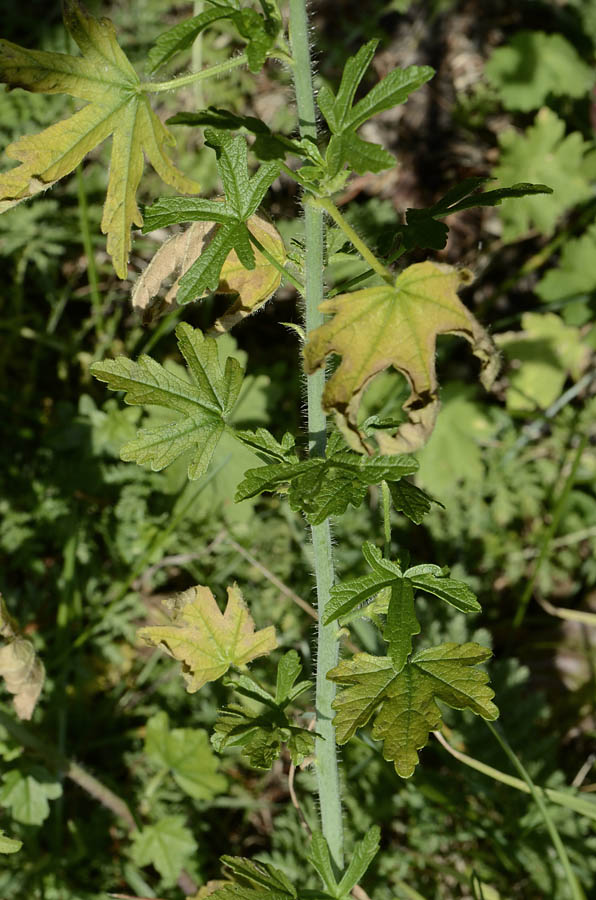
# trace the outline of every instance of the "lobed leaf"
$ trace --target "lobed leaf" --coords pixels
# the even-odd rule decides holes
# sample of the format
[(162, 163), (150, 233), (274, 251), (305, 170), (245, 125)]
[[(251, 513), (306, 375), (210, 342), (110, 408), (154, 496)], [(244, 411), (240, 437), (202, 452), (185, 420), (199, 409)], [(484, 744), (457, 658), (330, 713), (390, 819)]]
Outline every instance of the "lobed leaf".
[(491, 702), (494, 693), (487, 683), (488, 677), (485, 672), (474, 667), (491, 657), (490, 651), (471, 642), (461, 645), (449, 643), (416, 653), (399, 673), (388, 658), (359, 653), (350, 660), (343, 661), (328, 673), (328, 677), (343, 687), (332, 705), (336, 711), (335, 721), (338, 743), (343, 744), (376, 713), (371, 737), (383, 740), (383, 757), (394, 762), (397, 774), (405, 778), (412, 776), (418, 761), (418, 751), (427, 744), (430, 731), (441, 726), (441, 714), (436, 702), (437, 698), (456, 709), (466, 708), (488, 720), (498, 718), (498, 708)]
[(473, 353), (481, 359), (482, 367), (480, 378), (485, 387), (490, 387), (498, 370), (498, 354), (489, 336), (457, 296), (457, 288), (471, 279), (469, 271), (429, 262), (410, 265), (397, 278), (394, 285), (384, 285), (337, 296), (322, 303), (319, 308), (322, 312), (334, 314), (333, 318), (312, 332), (304, 349), (305, 369), (310, 375), (323, 365), (327, 356), (335, 352), (342, 356), (341, 363), (325, 386), (323, 401), (325, 410), (334, 412), (339, 427), (349, 444), (361, 452), (370, 450), (365, 435), (358, 426), (358, 410), (362, 394), (373, 378), (391, 366), (405, 375), (411, 387), (411, 394), (403, 407), (409, 420), (399, 427), (395, 436), (379, 431), (377, 441), (382, 452), (412, 451), (421, 447), (431, 434), (439, 410), (438, 385), (435, 368), (435, 344), (439, 334), (454, 333), (462, 336), (471, 344)]
[(187, 728), (170, 729), (167, 712), (161, 711), (150, 718), (147, 723), (145, 738), (145, 753), (154, 764), (169, 770), (182, 790), (195, 799), (207, 801), (226, 790), (227, 780), (224, 776), (218, 773), (218, 761), (211, 749), (207, 732), (203, 730)]
[(225, 612), (221, 614), (211, 590), (203, 586), (193, 587), (181, 594), (173, 603), (173, 617), (170, 625), (145, 627), (138, 630), (138, 636), (147, 643), (159, 647), (183, 664), (183, 673), (189, 693), (194, 693), (209, 681), (215, 681), (227, 672), (231, 666), (243, 666), (259, 656), (267, 654), (277, 646), (273, 625), (255, 632), (254, 623), (238, 587), (234, 585), (227, 589), (228, 601)]
[(206, 9), (198, 15), (178, 23), (167, 31), (157, 37), (152, 48), (148, 51), (148, 59), (152, 73), (168, 62), (178, 53), (191, 47), (198, 36), (213, 22), (225, 18), (231, 18), (236, 10), (230, 6), (218, 6)]
[(113, 139), (109, 179), (101, 226), (107, 237), (107, 248), (119, 278), (126, 278), (128, 256), (131, 246), (130, 225), (142, 226), (143, 221), (135, 196), (143, 171), (145, 155), (161, 178), (181, 193), (196, 193), (201, 187), (177, 169), (167, 155), (166, 149), (175, 143), (174, 138), (152, 110), (139, 78), (117, 42), (114, 26), (107, 18), (97, 19), (90, 15), (77, 0), (63, 0), (64, 24), (81, 51), (81, 57), (44, 51), (27, 50), (7, 41), (0, 41), (0, 79), (10, 85), (34, 92), (70, 94), (89, 103), (67, 119), (52, 125), (40, 134), (24, 136), (7, 147), (6, 154), (21, 164), (0, 176), (0, 212), (48, 187), (74, 170), (88, 152), (112, 134)]
[(150, 465), (153, 471), (160, 471), (186, 451), (193, 451), (188, 470), (188, 478), (197, 479), (206, 472), (218, 442), (226, 427), (226, 419), (232, 412), (242, 385), (243, 371), (237, 361), (231, 357), (226, 360), (225, 371), (221, 372), (216, 343), (213, 338), (205, 338), (199, 329), (194, 329), (185, 322), (176, 327), (179, 348), (187, 363), (192, 381), (187, 381), (170, 372), (148, 356), (142, 356), (135, 362), (124, 357), (93, 364), (90, 371), (96, 378), (107, 383), (111, 390), (124, 390), (126, 404), (161, 406), (180, 414), (182, 418), (154, 429), (141, 429), (135, 438), (121, 448), (121, 459)]
[(131, 857), (137, 866), (153, 865), (161, 875), (167, 885), (174, 885), (183, 867), (197, 850), (197, 844), (190, 829), (185, 825), (183, 816), (177, 815), (161, 816), (156, 823), (146, 826), (132, 833)]

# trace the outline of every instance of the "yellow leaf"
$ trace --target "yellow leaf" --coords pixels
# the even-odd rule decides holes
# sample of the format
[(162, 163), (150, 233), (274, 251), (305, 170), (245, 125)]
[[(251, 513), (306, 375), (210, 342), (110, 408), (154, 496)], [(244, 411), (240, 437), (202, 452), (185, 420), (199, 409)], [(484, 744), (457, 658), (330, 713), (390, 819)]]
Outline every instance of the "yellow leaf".
[(45, 670), (43, 664), (37, 655), (33, 644), (19, 635), (17, 623), (9, 614), (2, 596), (0, 594), (0, 635), (6, 642), (0, 649), (0, 677), (4, 677), (5, 687), (13, 696), (15, 711), (20, 719), (30, 719), (42, 689), (45, 678)]
[(225, 613), (221, 613), (211, 591), (206, 586), (196, 586), (186, 591), (169, 604), (174, 610), (171, 624), (163, 626), (150, 626), (138, 630), (139, 637), (150, 645), (158, 646), (183, 664), (183, 673), (189, 693), (197, 692), (206, 682), (216, 680), (226, 673), (231, 666), (242, 666), (261, 655), (267, 654), (277, 646), (274, 626), (254, 632), (254, 623), (237, 585), (227, 588), (228, 601)]
[[(184, 232), (175, 235), (162, 244), (135, 284), (132, 296), (133, 307), (142, 311), (144, 323), (151, 322), (165, 312), (174, 308), (180, 279), (205, 249), (218, 226), (208, 222), (195, 222)], [(245, 317), (263, 306), (275, 292), (281, 283), (281, 275), (259, 250), (255, 250), (255, 268), (249, 271), (241, 264), (235, 251), (231, 251), (222, 268), (218, 293), (236, 295), (232, 304), (214, 324), (212, 331), (217, 334), (227, 331)], [(285, 261), (285, 247), (281, 237), (273, 225), (257, 214), (247, 220), (247, 227), (269, 253), (282, 265)]]
[(182, 193), (196, 193), (201, 187), (177, 169), (166, 154), (166, 147), (175, 144), (175, 140), (153, 111), (138, 76), (116, 40), (115, 30), (109, 19), (95, 19), (75, 0), (64, 0), (64, 24), (83, 54), (79, 57), (53, 52), (29, 50), (0, 39), (0, 80), (11, 86), (42, 93), (65, 93), (88, 103), (67, 119), (52, 125), (39, 134), (25, 136), (6, 147), (6, 154), (21, 164), (0, 176), (0, 212), (50, 186), (57, 180), (72, 172), (87, 153), (109, 136), (113, 135), (109, 180), (101, 227), (107, 238), (107, 247), (119, 277), (125, 278), (131, 244), (130, 229), (133, 224), (139, 227), (144, 223), (135, 198), (144, 167), (144, 153), (162, 179)]
[(411, 393), (403, 407), (409, 419), (393, 435), (378, 430), (377, 439), (381, 453), (411, 452), (423, 446), (433, 429), (439, 407), (435, 359), (436, 337), (441, 334), (454, 333), (467, 339), (482, 363), (480, 379), (487, 389), (492, 384), (499, 368), (498, 354), (489, 336), (457, 296), (457, 287), (472, 280), (469, 270), (428, 262), (410, 265), (398, 276), (394, 285), (384, 285), (337, 296), (322, 303), (319, 308), (325, 313), (335, 313), (334, 318), (312, 332), (304, 350), (306, 371), (310, 374), (323, 365), (326, 356), (332, 353), (342, 355), (341, 363), (326, 385), (322, 401), (325, 410), (335, 412), (340, 427), (350, 445), (361, 452), (371, 450), (358, 426), (358, 408), (362, 394), (373, 378), (391, 366), (401, 372), (410, 383)]

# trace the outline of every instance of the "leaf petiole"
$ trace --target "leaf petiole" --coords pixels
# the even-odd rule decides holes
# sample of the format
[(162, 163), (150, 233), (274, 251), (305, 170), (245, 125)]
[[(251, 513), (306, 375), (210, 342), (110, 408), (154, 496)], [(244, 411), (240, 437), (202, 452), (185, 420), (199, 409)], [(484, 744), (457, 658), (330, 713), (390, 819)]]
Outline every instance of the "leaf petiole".
[(322, 208), (334, 221), (343, 232), (373, 270), (386, 282), (390, 284), (394, 283), (394, 277), (390, 271), (381, 263), (344, 217), (332, 201), (328, 198), (320, 197), (309, 201), (315, 206)]
[(247, 63), (248, 61), (246, 53), (242, 53), (237, 56), (231, 58), (220, 63), (201, 70), (163, 82), (142, 82), (138, 87), (139, 92), (152, 93), (164, 92), (177, 89), (196, 82), (223, 74)]
[(252, 233), (248, 228), (250, 242), (281, 275), (285, 279), (288, 281), (302, 294), (304, 293), (304, 285), (270, 253), (256, 237)]

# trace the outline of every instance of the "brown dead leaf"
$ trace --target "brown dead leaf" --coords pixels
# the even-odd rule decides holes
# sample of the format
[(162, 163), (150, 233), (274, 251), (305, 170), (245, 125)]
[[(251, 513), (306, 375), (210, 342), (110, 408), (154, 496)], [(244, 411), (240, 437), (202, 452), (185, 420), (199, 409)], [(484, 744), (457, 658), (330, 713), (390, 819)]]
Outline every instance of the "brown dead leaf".
[[(177, 306), (176, 297), (180, 280), (211, 240), (218, 226), (208, 222), (196, 222), (185, 231), (170, 238), (162, 245), (135, 284), (132, 296), (133, 307), (142, 311), (144, 323), (150, 322)], [(234, 295), (234, 299), (225, 313), (216, 320), (211, 330), (215, 334), (227, 331), (245, 317), (258, 309), (267, 302), (279, 286), (281, 279), (280, 272), (255, 248), (256, 269), (248, 270), (242, 266), (235, 251), (231, 252), (223, 265), (218, 293)], [(285, 258), (284, 244), (275, 227), (261, 216), (255, 214), (247, 222), (250, 231), (270, 254), (283, 265)]]

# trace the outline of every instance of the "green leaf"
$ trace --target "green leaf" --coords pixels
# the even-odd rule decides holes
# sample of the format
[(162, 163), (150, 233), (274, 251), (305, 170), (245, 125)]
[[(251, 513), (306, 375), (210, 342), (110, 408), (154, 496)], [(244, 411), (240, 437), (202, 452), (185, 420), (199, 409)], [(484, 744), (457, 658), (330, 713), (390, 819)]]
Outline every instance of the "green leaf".
[(217, 773), (218, 761), (212, 752), (207, 731), (187, 728), (170, 729), (167, 713), (162, 711), (151, 717), (147, 722), (145, 740), (145, 752), (152, 762), (158, 766), (169, 769), (177, 783), (184, 791), (195, 799), (208, 801), (216, 795), (225, 791), (227, 786), (227, 778)]
[(519, 332), (509, 332), (499, 335), (498, 342), (506, 358), (514, 364), (509, 373), (509, 385), (507, 391), (507, 408), (517, 411), (534, 411), (538, 408), (545, 409), (559, 397), (569, 374), (576, 382), (590, 363), (592, 353), (579, 328), (565, 325), (561, 317), (553, 313), (524, 313), (521, 322), (523, 330)]
[(284, 435), (281, 442), (277, 441), (270, 432), (263, 428), (259, 428), (255, 431), (236, 430), (235, 435), (236, 439), (240, 441), (253, 450), (266, 461), (273, 459), (280, 462), (287, 461), (298, 461), (295, 452), (295, 441), (294, 436), (287, 431)]
[(3, 829), (0, 829), (0, 854), (12, 854), (18, 852), (22, 846), (22, 841), (15, 839), (13, 839), (5, 835)]
[(348, 443), (362, 452), (371, 449), (359, 424), (358, 413), (363, 392), (374, 378), (392, 367), (402, 373), (410, 383), (411, 393), (403, 407), (409, 418), (393, 436), (379, 430), (376, 439), (382, 452), (412, 451), (423, 446), (432, 432), (439, 409), (438, 384), (435, 365), (435, 345), (439, 334), (454, 333), (466, 338), (482, 365), (480, 380), (487, 389), (493, 382), (500, 364), (493, 341), (458, 297), (457, 288), (471, 280), (471, 273), (441, 264), (426, 262), (409, 266), (398, 275), (394, 284), (386, 284), (339, 295), (324, 301), (318, 309), (334, 316), (312, 332), (304, 349), (305, 370), (309, 375), (324, 365), (327, 355), (338, 354), (343, 358), (326, 384), (323, 394), (323, 406), (326, 412), (334, 412), (337, 423)]
[(221, 613), (212, 593), (207, 587), (198, 585), (180, 594), (169, 606), (174, 609), (171, 624), (160, 626), (150, 626), (139, 629), (138, 636), (148, 644), (158, 646), (174, 658), (183, 662), (183, 672), (189, 693), (197, 692), (206, 682), (217, 680), (228, 671), (231, 666), (242, 666), (262, 655), (266, 655), (277, 646), (275, 631), (273, 625), (255, 632), (254, 622), (237, 585), (227, 588), (228, 600), (225, 612)]
[(471, 177), (450, 189), (439, 201), (429, 208), (421, 209), (406, 209), (406, 223), (397, 230), (401, 234), (404, 248), (408, 250), (415, 248), (443, 249), (447, 243), (448, 226), (435, 220), (465, 209), (500, 205), (504, 199), (522, 197), (539, 194), (553, 194), (552, 189), (542, 184), (519, 183), (512, 186), (479, 193), (475, 190), (489, 179), (482, 177)]
[(412, 582), (405, 577), (394, 581), (392, 585), (387, 614), (387, 620), (384, 635), (389, 644), (388, 654), (392, 661), (395, 671), (399, 673), (405, 665), (412, 651), (412, 636), (420, 633), (420, 625), (416, 617), (414, 605), (414, 594)]
[[(398, 564), (382, 558), (379, 550), (367, 542), (362, 549), (367, 561), (373, 570), (372, 574), (337, 584), (331, 588), (329, 601), (325, 609), (324, 624), (329, 624), (345, 615), (386, 587), (397, 585), (400, 591), (410, 589), (400, 587), (403, 580), (409, 581), (412, 587), (437, 596), (463, 613), (479, 612), (481, 608), (473, 593), (466, 584), (449, 578), (438, 566), (426, 565), (412, 567), (403, 572)], [(402, 602), (401, 593), (395, 602), (390, 634), (397, 635), (402, 617), (401, 628), (416, 627), (415, 618), (406, 593), (401, 614), (397, 614)], [(398, 639), (404, 645), (404, 637)]]
[(191, 831), (184, 825), (184, 816), (174, 815), (161, 817), (157, 822), (132, 833), (131, 856), (136, 865), (141, 866), (152, 865), (161, 875), (166, 885), (174, 885), (182, 869), (197, 850), (197, 845)]
[(44, 189), (74, 170), (87, 153), (108, 137), (113, 135), (109, 180), (101, 227), (108, 237), (107, 248), (119, 278), (126, 278), (131, 239), (130, 232), (131, 225), (141, 226), (144, 222), (134, 197), (142, 176), (145, 156), (162, 179), (181, 193), (196, 193), (201, 187), (177, 169), (166, 154), (166, 148), (174, 144), (174, 139), (153, 111), (138, 76), (117, 42), (115, 29), (107, 18), (95, 19), (75, 0), (64, 0), (64, 24), (83, 54), (79, 57), (58, 53), (25, 49), (7, 41), (0, 41), (0, 80), (26, 90), (44, 93), (65, 93), (87, 102), (86, 106), (37, 135), (26, 135), (8, 146), (5, 153), (21, 164), (0, 176), (0, 212)]
[(180, 52), (191, 47), (198, 36), (214, 21), (225, 18), (232, 18), (236, 12), (234, 8), (229, 6), (218, 6), (206, 10), (197, 16), (184, 20), (157, 37), (153, 46), (148, 53), (148, 59), (150, 66), (150, 71), (153, 73)]
[(234, 14), (233, 20), (241, 36), (248, 40), (246, 51), (250, 70), (255, 73), (259, 72), (264, 64), (269, 51), (274, 47), (277, 35), (282, 24), (276, 17), (269, 16), (265, 18), (252, 9), (245, 9)]
[(121, 450), (121, 459), (150, 465), (154, 472), (163, 469), (184, 452), (193, 451), (188, 470), (188, 478), (197, 479), (206, 472), (218, 442), (226, 427), (226, 419), (231, 413), (238, 397), (242, 383), (243, 371), (238, 362), (229, 356), (223, 374), (220, 367), (216, 342), (213, 338), (205, 338), (199, 329), (194, 329), (186, 323), (180, 323), (176, 330), (180, 350), (187, 363), (192, 381), (187, 381), (175, 375), (148, 356), (141, 356), (136, 363), (124, 357), (93, 364), (90, 371), (96, 378), (107, 383), (111, 390), (126, 390), (125, 401), (129, 405), (160, 406), (182, 415), (178, 420), (153, 429), (142, 429), (134, 440), (124, 445)]
[(539, 31), (519, 31), (507, 45), (496, 49), (485, 66), (485, 75), (498, 92), (505, 108), (512, 110), (530, 111), (542, 105), (549, 96), (566, 96), (578, 98), (588, 93), (594, 84), (595, 78), (593, 67), (584, 62), (571, 44), (560, 34), (549, 34)]
[(377, 825), (373, 825), (368, 831), (363, 839), (357, 843), (353, 849), (349, 865), (339, 884), (339, 895), (348, 895), (357, 884), (359, 884), (379, 850), (380, 846), (380, 829)]
[(207, 129), (205, 133), (206, 144), (216, 151), (217, 165), (226, 196), (225, 202), (200, 199), (186, 202), (181, 198), (161, 198), (146, 211), (145, 233), (168, 225), (191, 221), (213, 222), (217, 224), (210, 241), (180, 279), (177, 301), (182, 304), (198, 299), (207, 292), (216, 290), (221, 280), (222, 267), (231, 252), (235, 251), (243, 267), (250, 270), (255, 269), (255, 259), (246, 222), (257, 210), (270, 186), (279, 173), (279, 164), (275, 161), (262, 164), (252, 177), (248, 171), (247, 142), (242, 136), (232, 137), (224, 132)]
[(389, 490), (395, 511), (401, 512), (408, 518), (416, 524), (420, 524), (431, 509), (431, 502), (443, 507), (443, 504), (418, 487), (405, 480), (389, 483)]
[(461, 645), (448, 643), (416, 653), (400, 673), (396, 672), (390, 659), (359, 653), (350, 660), (343, 661), (328, 673), (329, 678), (344, 687), (332, 704), (337, 713), (334, 720), (339, 744), (343, 744), (376, 713), (371, 737), (383, 740), (383, 757), (394, 762), (398, 775), (405, 778), (412, 776), (418, 760), (418, 750), (426, 745), (430, 731), (441, 727), (441, 714), (436, 702), (438, 698), (456, 710), (466, 708), (490, 721), (498, 718), (498, 709), (490, 700), (495, 694), (487, 684), (488, 678), (485, 672), (474, 667), (490, 658), (490, 651), (471, 642)]
[(559, 261), (557, 266), (548, 270), (536, 286), (535, 291), (545, 303), (560, 300), (576, 296), (589, 295), (596, 291), (596, 224), (592, 224), (582, 236), (573, 240), (567, 240), (563, 245)]
[(501, 206), (500, 217), (503, 223), (503, 239), (508, 243), (527, 233), (532, 226), (544, 234), (551, 234), (560, 216), (568, 209), (592, 197), (593, 191), (590, 182), (596, 175), (596, 152), (591, 144), (583, 140), (582, 136), (578, 131), (566, 135), (566, 124), (551, 109), (543, 108), (537, 114), (533, 124), (522, 134), (511, 128), (498, 135), (501, 152), (499, 164), (493, 171), (494, 176), (506, 183), (517, 182), (547, 182), (553, 190), (549, 197), (529, 196), (515, 200), (505, 200)]
[(62, 787), (59, 781), (46, 770), (37, 766), (25, 771), (18, 769), (12, 769), (2, 775), (3, 784), (0, 790), (0, 805), (10, 808), (13, 819), (26, 825), (41, 825), (49, 815), (50, 809), (48, 801), (56, 799), (62, 795)]
[(363, 98), (353, 106), (356, 90), (372, 60), (379, 40), (372, 40), (361, 47), (357, 54), (346, 61), (337, 95), (327, 86), (322, 87), (317, 96), (317, 103), (329, 126), (332, 136), (328, 147), (326, 159), (328, 176), (335, 177), (346, 163), (357, 173), (378, 172), (395, 165), (394, 157), (378, 145), (361, 139), (356, 134), (356, 130), (370, 118), (405, 101), (409, 95), (432, 77), (434, 71), (428, 67), (410, 67), (404, 70), (395, 69), (380, 82)]
[(234, 878), (239, 884), (272, 892), (267, 896), (278, 897), (289, 897), (297, 900), (297, 891), (287, 877), (281, 871), (270, 864), (244, 858), (224, 855), (220, 858), (224, 865), (231, 870)]
[(264, 467), (248, 470), (236, 493), (236, 502), (255, 496), (265, 491), (279, 490), (282, 485), (289, 485), (289, 501), (292, 509), (304, 512), (310, 524), (318, 524), (331, 515), (342, 515), (350, 505), (359, 506), (362, 502), (369, 486), (384, 481), (393, 482), (416, 471), (417, 464), (413, 457), (404, 454), (389, 456), (364, 457), (349, 450), (339, 441), (328, 445), (326, 458), (313, 458), (296, 462), (276, 463)]
[(284, 703), (290, 698), (293, 687), (302, 670), (302, 665), (298, 653), (294, 650), (289, 650), (281, 659), (278, 665), (276, 683), (275, 702), (279, 705)]
[(320, 876), (324, 886), (330, 893), (334, 897), (338, 896), (337, 889), (337, 882), (335, 876), (327, 842), (321, 831), (316, 830), (312, 832), (311, 843), (307, 857)]
[(285, 712), (285, 707), (307, 690), (312, 689), (311, 681), (303, 681), (295, 683), (302, 669), (298, 654), (292, 650), (285, 654), (278, 665), (275, 698), (251, 679), (241, 675), (228, 682), (241, 694), (266, 706), (265, 712), (257, 712), (234, 703), (220, 711), (211, 742), (219, 752), (226, 746), (240, 746), (243, 754), (254, 767), (268, 769), (279, 755), (283, 744), (287, 745), (293, 763), (298, 766), (314, 749), (314, 733), (293, 724)]

